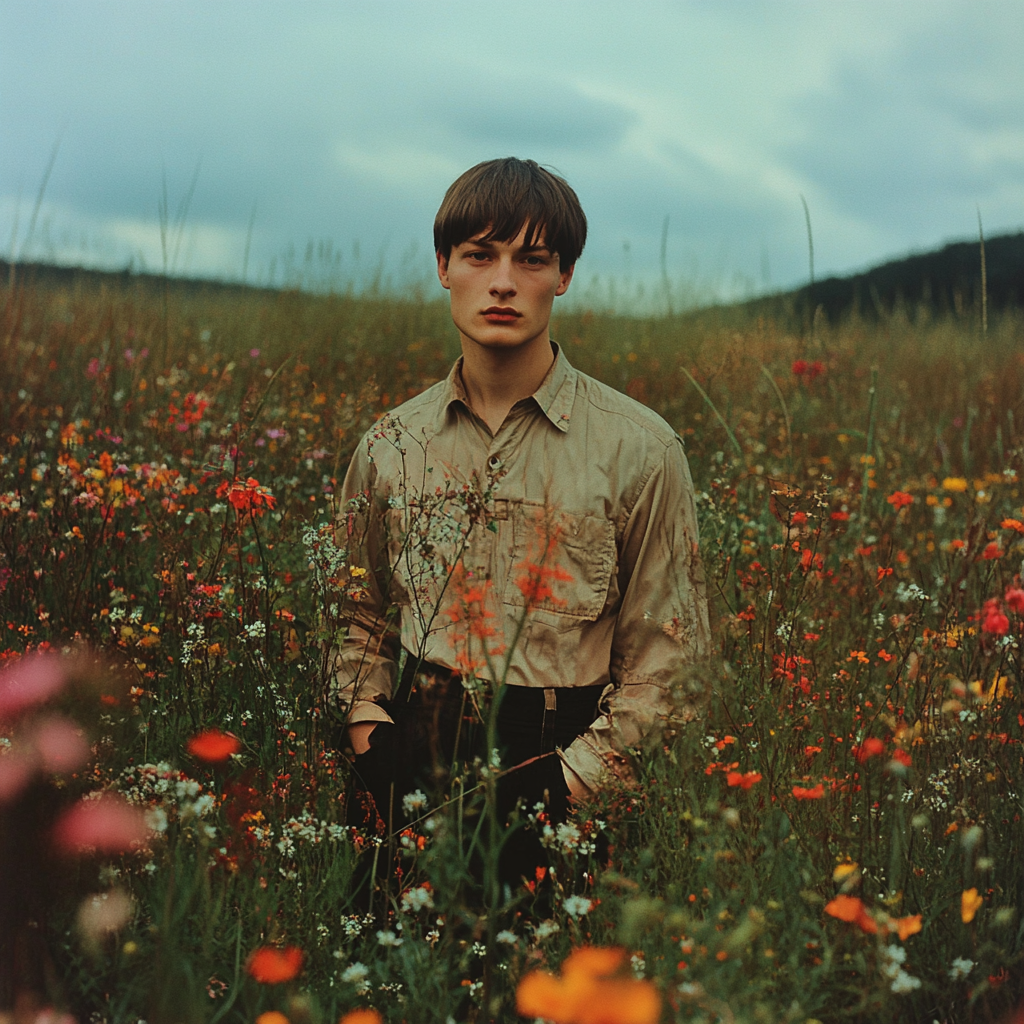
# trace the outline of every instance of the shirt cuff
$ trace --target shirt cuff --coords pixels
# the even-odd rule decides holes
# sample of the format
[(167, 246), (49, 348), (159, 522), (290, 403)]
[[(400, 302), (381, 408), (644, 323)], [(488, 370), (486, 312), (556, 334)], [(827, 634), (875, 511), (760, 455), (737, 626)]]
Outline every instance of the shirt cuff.
[(393, 719), (388, 715), (386, 711), (373, 701), (357, 700), (353, 705), (347, 717), (347, 725), (352, 725), (364, 722), (378, 722), (393, 723)]
[(578, 738), (567, 748), (558, 752), (560, 759), (584, 784), (592, 793), (600, 788), (606, 777), (606, 767), (601, 757)]

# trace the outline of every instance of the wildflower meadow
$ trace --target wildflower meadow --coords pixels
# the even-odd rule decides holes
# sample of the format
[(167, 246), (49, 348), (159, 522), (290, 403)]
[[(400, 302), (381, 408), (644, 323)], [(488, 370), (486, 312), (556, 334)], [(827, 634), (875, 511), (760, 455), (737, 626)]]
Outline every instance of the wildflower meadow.
[[(714, 638), (711, 663), (680, 669), (678, 712), (634, 758), (635, 779), (609, 788), (557, 829), (526, 807), (519, 825), (541, 831), (552, 865), (518, 891), (478, 883), (501, 838), (487, 822), (495, 765), (467, 764), (442, 793), (401, 794), (409, 825), (389, 835), (354, 794), (331, 693), (330, 653), (344, 600), (358, 600), (368, 567), (353, 563), (338, 531), (340, 483), (357, 440), (379, 417), (446, 374), (458, 348), (446, 305), (435, 298), (191, 288), (127, 278), (46, 285), (13, 276), (0, 290), (0, 864), (0, 1020), (80, 1024), (411, 1024), (549, 1020), (561, 1024), (656, 1024), (660, 1022), (1007, 1022), (1024, 996), (1024, 772), (1021, 641), (1024, 636), (1024, 320), (1018, 312), (911, 308), (832, 322), (799, 304), (769, 320), (741, 308), (649, 316), (557, 309), (552, 331), (574, 365), (660, 412), (684, 438), (696, 489)], [(454, 586), (441, 609), (474, 629), (474, 599)]]

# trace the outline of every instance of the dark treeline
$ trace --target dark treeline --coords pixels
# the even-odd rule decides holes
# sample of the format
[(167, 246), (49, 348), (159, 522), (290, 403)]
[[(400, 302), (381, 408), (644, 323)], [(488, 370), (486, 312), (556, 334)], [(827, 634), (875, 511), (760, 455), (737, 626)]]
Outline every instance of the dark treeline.
[[(981, 247), (978, 241), (951, 243), (937, 250), (887, 262), (861, 273), (843, 277), (830, 277), (796, 290), (750, 301), (744, 304), (751, 312), (785, 318), (795, 312), (820, 310), (832, 323), (854, 314), (869, 320), (884, 319), (902, 308), (912, 319), (923, 309), (930, 315), (948, 315), (980, 310), (982, 303)], [(1024, 306), (1024, 232), (993, 237), (985, 241), (986, 282), (985, 293), (989, 310), (995, 311)]]

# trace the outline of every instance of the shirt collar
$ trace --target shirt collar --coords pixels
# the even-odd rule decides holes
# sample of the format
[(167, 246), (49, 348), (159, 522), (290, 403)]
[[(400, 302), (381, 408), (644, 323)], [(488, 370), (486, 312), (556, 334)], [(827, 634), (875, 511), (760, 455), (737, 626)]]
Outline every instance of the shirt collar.
[[(563, 433), (568, 431), (577, 388), (578, 375), (557, 343), (551, 342), (556, 357), (543, 381), (531, 397), (551, 423)], [(461, 375), (463, 360), (461, 355), (453, 366), (446, 380), (442, 395), (438, 427), (443, 426), (449, 408), (456, 402), (471, 410), (470, 404)]]

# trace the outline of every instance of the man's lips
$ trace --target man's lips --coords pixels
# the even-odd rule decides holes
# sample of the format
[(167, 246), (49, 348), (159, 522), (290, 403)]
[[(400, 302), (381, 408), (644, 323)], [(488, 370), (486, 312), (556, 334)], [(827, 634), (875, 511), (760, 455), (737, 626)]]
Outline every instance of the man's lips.
[(484, 318), (493, 323), (511, 323), (520, 318), (521, 314), (513, 308), (509, 307), (498, 307), (494, 306), (484, 310), (483, 313)]

